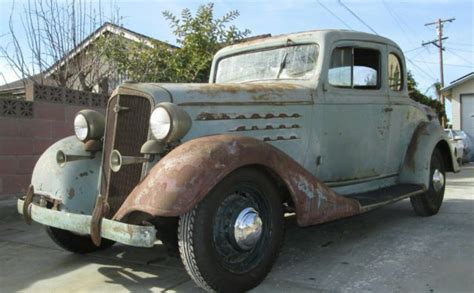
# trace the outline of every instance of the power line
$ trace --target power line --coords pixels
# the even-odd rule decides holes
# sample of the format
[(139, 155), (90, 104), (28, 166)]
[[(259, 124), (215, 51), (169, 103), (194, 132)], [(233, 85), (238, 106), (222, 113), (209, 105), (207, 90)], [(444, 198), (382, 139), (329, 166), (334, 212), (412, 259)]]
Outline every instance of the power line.
[(351, 27), (341, 18), (333, 12), (327, 7), (324, 5), (318, 0), (316, 1), (327, 11), (342, 23), (348, 28), (351, 29), (353, 28)]
[[(449, 66), (461, 67), (474, 68), (474, 65), (468, 65), (454, 64), (444, 63), (444, 65)], [(437, 62), (433, 62), (420, 60), (413, 60), (411, 61), (419, 63), (434, 64), (438, 64)]]
[(404, 51), (405, 54), (418, 50), (423, 48), (425, 47), (422, 46), (408, 50)]
[(452, 50), (464, 52), (469, 52), (474, 53), (474, 50), (467, 50), (463, 49), (453, 48), (451, 46), (450, 50)]
[(473, 47), (473, 46), (472, 42), (471, 44), (467, 43), (450, 42), (450, 44), (462, 46), (466, 46)]
[(359, 17), (356, 13), (351, 10), (340, 0), (338, 0), (338, 3), (342, 6), (347, 10), (356, 18), (363, 24), (371, 30), (374, 34), (378, 35), (378, 33), (371, 27)]
[(446, 48), (450, 53), (458, 57), (471, 64), (474, 65), (474, 63), (471, 63), (473, 62), (456, 53), (451, 50), (452, 49)]
[(384, 1), (382, 1), (382, 2), (384, 6), (391, 16), (399, 28), (404, 32), (404, 36), (409, 43), (413, 46), (414, 46), (414, 43), (410, 40), (412, 39), (408, 38), (408, 34), (406, 30), (405, 30), (401, 24), (401, 23), (397, 18), (395, 14), (388, 4)]
[(433, 81), (437, 81), (437, 79), (425, 71), (415, 63), (409, 58), (407, 58), (405, 59), (416, 68), (427, 77), (433, 80)]

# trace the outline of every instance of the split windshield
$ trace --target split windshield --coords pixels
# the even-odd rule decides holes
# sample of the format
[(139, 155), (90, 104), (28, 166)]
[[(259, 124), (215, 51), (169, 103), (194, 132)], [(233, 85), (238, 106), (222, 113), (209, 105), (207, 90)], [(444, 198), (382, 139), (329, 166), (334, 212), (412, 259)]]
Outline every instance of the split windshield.
[(265, 80), (296, 79), (308, 79), (312, 77), (317, 60), (319, 51), (317, 44), (307, 44), (303, 45), (295, 45), (259, 51), (254, 51), (227, 57), (219, 61), (215, 81), (217, 83), (238, 83)]

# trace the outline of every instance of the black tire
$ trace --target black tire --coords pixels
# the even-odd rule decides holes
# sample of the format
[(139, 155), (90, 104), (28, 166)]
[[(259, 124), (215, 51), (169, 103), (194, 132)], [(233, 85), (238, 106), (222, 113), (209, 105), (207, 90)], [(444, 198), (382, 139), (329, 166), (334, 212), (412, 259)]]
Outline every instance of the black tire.
[[(422, 194), (417, 195), (410, 197), (411, 203), (417, 215), (426, 217), (427, 216), (431, 216), (437, 214), (441, 206), (444, 197), (446, 176), (445, 170), (445, 166), (442, 154), (438, 149), (435, 149), (432, 154), (430, 166), (430, 170), (429, 187), (428, 191)], [(435, 187), (433, 182), (434, 174), (437, 169), (442, 176), (443, 180), (442, 187)]]
[(89, 235), (80, 235), (73, 233), (69, 231), (47, 226), (46, 227), (46, 231), (49, 237), (60, 247), (66, 250), (74, 253), (83, 254), (89, 253), (106, 249), (111, 247), (115, 243), (114, 241), (102, 238), (100, 246), (96, 246)]
[[(243, 292), (255, 287), (266, 277), (278, 255), (284, 236), (284, 225), (282, 200), (278, 190), (274, 183), (263, 173), (255, 169), (243, 168), (234, 172), (221, 181), (195, 208), (181, 217), (178, 229), (179, 249), (181, 258), (188, 273), (198, 286), (208, 291)], [(241, 250), (232, 232), (238, 215), (248, 208), (255, 209), (262, 221), (261, 235), (252, 248)]]

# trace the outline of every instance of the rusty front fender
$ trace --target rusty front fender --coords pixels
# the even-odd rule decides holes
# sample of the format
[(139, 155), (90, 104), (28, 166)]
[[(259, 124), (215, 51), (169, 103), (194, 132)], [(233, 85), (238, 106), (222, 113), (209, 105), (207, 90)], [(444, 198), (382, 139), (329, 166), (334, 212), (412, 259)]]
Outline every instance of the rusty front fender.
[(124, 203), (113, 217), (118, 220), (135, 211), (145, 212), (153, 216), (179, 216), (187, 212), (199, 203), (212, 188), (226, 176), (240, 167), (254, 165), (261, 166), (275, 174), (284, 182), (295, 205), (298, 224), (304, 226), (320, 223), (360, 213), (360, 206), (358, 202), (338, 195), (291, 158), (281, 151), (269, 144), (254, 138), (232, 135), (216, 135), (203, 137), (186, 142), (175, 149), (158, 162), (152, 169), (148, 175), (130, 194)]

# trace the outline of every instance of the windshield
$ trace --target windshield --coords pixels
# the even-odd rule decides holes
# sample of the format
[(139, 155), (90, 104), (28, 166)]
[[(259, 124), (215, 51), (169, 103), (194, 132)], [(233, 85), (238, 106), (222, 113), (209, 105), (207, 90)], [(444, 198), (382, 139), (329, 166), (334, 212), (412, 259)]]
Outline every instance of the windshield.
[(255, 51), (227, 57), (219, 61), (217, 70), (216, 79), (216, 83), (232, 83), (265, 80), (294, 79), (308, 79), (313, 76), (318, 54), (318, 47), (315, 43), (305, 45), (297, 45), (271, 49), (260, 51)]

